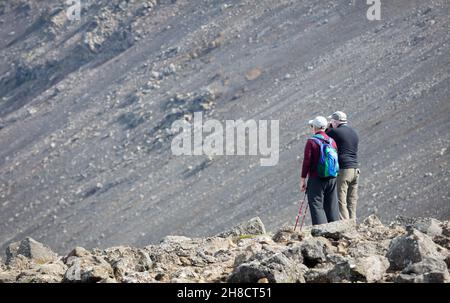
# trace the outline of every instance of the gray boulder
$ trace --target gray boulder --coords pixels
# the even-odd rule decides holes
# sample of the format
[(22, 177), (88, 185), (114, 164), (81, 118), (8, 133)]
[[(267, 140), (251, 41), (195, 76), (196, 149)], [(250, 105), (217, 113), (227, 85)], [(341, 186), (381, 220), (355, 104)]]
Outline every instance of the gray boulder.
[(303, 257), (305, 265), (310, 268), (314, 267), (318, 264), (327, 261), (327, 255), (333, 253), (332, 245), (328, 239), (321, 237), (315, 237), (313, 238), (309, 238), (301, 242), (301, 253)]
[(50, 248), (41, 243), (36, 241), (29, 237), (28, 237), (23, 240), (20, 243), (19, 249), (18, 249), (17, 253), (26, 257), (36, 262), (41, 263), (45, 263), (49, 262), (56, 261), (58, 258), (57, 254), (53, 252)]
[(448, 276), (438, 272), (430, 272), (432, 273), (420, 274), (422, 275), (408, 274), (399, 274), (394, 280), (395, 283), (449, 283)]
[(354, 239), (357, 235), (355, 227), (357, 226), (354, 220), (342, 220), (334, 222), (320, 225), (314, 225), (311, 229), (311, 235), (315, 237), (323, 237), (332, 239), (337, 240), (344, 238)]
[(304, 237), (304, 233), (297, 231), (293, 231), (293, 228), (288, 227), (280, 229), (276, 232), (272, 238), (273, 241), (277, 243), (281, 243), (294, 242), (302, 241)]
[(431, 272), (423, 274), (423, 282), (426, 283), (449, 283), (450, 281), (450, 277), (448, 271), (443, 271), (439, 272), (433, 271), (435, 272)]
[(56, 262), (48, 264), (44, 264), (38, 267), (38, 271), (39, 273), (51, 276), (57, 277), (56, 280), (61, 281), (67, 269), (67, 266), (61, 261), (56, 261)]
[(57, 254), (53, 252), (50, 248), (35, 240), (29, 237), (19, 242), (12, 243), (8, 246), (6, 250), (7, 260), (6, 264), (10, 264), (20, 255), (26, 258), (35, 263), (42, 264), (58, 260)]
[(393, 282), (398, 283), (424, 283), (424, 277), (421, 275), (400, 274), (399, 274), (394, 278)]
[(383, 256), (372, 256), (355, 259), (349, 259), (344, 262), (336, 264), (334, 268), (329, 272), (328, 277), (331, 282), (366, 282), (370, 283), (377, 282), (382, 280), (386, 271), (389, 267), (389, 261)]
[(13, 283), (17, 281), (17, 277), (20, 273), (19, 271), (13, 270), (6, 271), (0, 270), (0, 283)]
[(450, 281), (450, 276), (448, 271), (447, 264), (443, 260), (431, 257), (423, 257), (422, 261), (408, 265), (402, 272), (402, 274), (414, 275), (418, 276), (419, 275), (423, 275), (423, 282), (434, 283), (441, 283)]
[(254, 243), (253, 245), (249, 245), (244, 248), (246, 249), (241, 250), (236, 255), (234, 259), (234, 267), (238, 267), (240, 265), (244, 263), (247, 263), (251, 261), (256, 260), (260, 261), (267, 257), (267, 253), (266, 250), (262, 251), (262, 245), (258, 243)]
[(387, 258), (383, 256), (376, 255), (357, 259), (357, 263), (356, 266), (355, 271), (359, 272), (364, 278), (364, 282), (377, 282), (382, 280), (384, 275), (389, 267), (389, 262)]
[(343, 255), (339, 253), (334, 253), (330, 254), (326, 254), (327, 260), (326, 264), (334, 265), (340, 263), (345, 262), (348, 260), (348, 256)]
[(430, 236), (438, 236), (442, 234), (441, 222), (435, 219), (431, 218), (417, 218), (414, 223), (413, 227), (422, 232)]
[(361, 225), (362, 225), (366, 227), (374, 228), (377, 227), (384, 226), (380, 219), (375, 214), (371, 214), (373, 215), (370, 215), (364, 219)]
[(256, 260), (239, 265), (228, 278), (228, 282), (233, 283), (255, 283), (263, 279), (267, 279), (268, 282), (273, 283), (301, 283), (305, 282), (303, 275), (307, 271), (307, 267), (302, 264), (302, 257), (300, 247), (299, 246), (285, 250), (261, 261)]
[(423, 274), (435, 271), (439, 272), (444, 271), (448, 271), (446, 263), (440, 259), (438, 259), (430, 257), (423, 257), (422, 261), (408, 265), (407, 267), (402, 270), (402, 273), (407, 274)]
[(449, 283), (448, 273), (440, 272), (432, 272), (418, 275), (414, 274), (404, 274), (402, 273), (395, 277), (393, 281), (396, 283)]
[(81, 267), (79, 259), (75, 259), (77, 260), (72, 260), (72, 264), (67, 270), (64, 275), (63, 280), (63, 282), (69, 282), (73, 283), (77, 282), (81, 282)]
[(57, 262), (33, 266), (29, 269), (21, 271), (21, 272), (17, 277), (17, 282), (24, 283), (57, 283), (61, 282), (65, 273), (67, 269), (64, 263), (60, 261), (55, 261)]
[(306, 283), (329, 283), (330, 281), (329, 276), (329, 272), (334, 268), (332, 267), (327, 267), (323, 268), (312, 268), (307, 271), (304, 275), (304, 276)]
[(30, 238), (27, 238), (22, 241), (11, 243), (6, 250), (8, 264), (4, 272), (0, 272), (0, 282), (35, 283), (54, 283), (61, 282), (63, 276), (67, 269), (67, 267), (51, 249), (44, 245)]
[(439, 259), (444, 259), (442, 255), (438, 251), (438, 246), (434, 243), (430, 237), (419, 231), (412, 228), (407, 228), (407, 234), (396, 237), (391, 242), (386, 256), (389, 260), (392, 269), (397, 270), (401, 270), (408, 266), (408, 265), (422, 261), (426, 257), (433, 257)]
[(91, 255), (84, 257), (77, 257), (73, 256), (68, 258), (66, 264), (69, 267), (64, 275), (63, 282), (70, 282), (74, 283), (78, 282), (87, 283), (95, 283), (110, 278), (114, 278), (114, 273), (112, 268), (110, 264), (101, 257), (93, 255)]
[(431, 218), (414, 218), (399, 216), (397, 216), (395, 222), (396, 224), (401, 225), (408, 227), (409, 226), (414, 228), (430, 236), (436, 236), (441, 235), (443, 231), (441, 226), (441, 222), (435, 219)]
[(333, 269), (328, 272), (327, 277), (328, 281), (334, 283), (343, 282), (347, 282), (356, 281), (362, 278), (356, 273), (354, 273), (352, 269), (355, 267), (354, 262), (354, 260), (350, 260), (348, 259), (344, 261), (334, 265)]
[(260, 218), (259, 217), (255, 217), (246, 222), (240, 223), (242, 224), (237, 225), (230, 230), (219, 234), (216, 236), (221, 237), (229, 237), (247, 235), (261, 235), (266, 234), (266, 230), (264, 225)]
[(115, 278), (119, 281), (125, 279), (125, 277), (138, 272), (144, 272), (152, 269), (153, 263), (147, 251), (142, 249), (138, 249), (127, 247), (116, 247), (105, 250), (106, 256), (105, 258), (112, 266), (114, 273)]
[(89, 251), (82, 247), (75, 247), (65, 258), (66, 260), (71, 257), (85, 257), (91, 255), (91, 253)]
[(362, 241), (355, 241), (350, 244), (347, 251), (349, 255), (355, 258), (366, 257), (374, 255), (386, 255), (389, 247), (390, 242), (389, 240), (373, 241), (364, 240)]

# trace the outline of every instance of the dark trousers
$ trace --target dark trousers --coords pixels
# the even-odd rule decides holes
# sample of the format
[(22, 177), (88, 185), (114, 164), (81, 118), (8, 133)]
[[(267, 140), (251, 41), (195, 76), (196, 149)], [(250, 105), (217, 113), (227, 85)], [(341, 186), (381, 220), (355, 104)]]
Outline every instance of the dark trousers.
[(329, 178), (309, 177), (307, 184), (307, 192), (312, 221), (313, 225), (323, 224), (339, 220), (339, 208), (337, 192), (337, 183), (336, 178)]

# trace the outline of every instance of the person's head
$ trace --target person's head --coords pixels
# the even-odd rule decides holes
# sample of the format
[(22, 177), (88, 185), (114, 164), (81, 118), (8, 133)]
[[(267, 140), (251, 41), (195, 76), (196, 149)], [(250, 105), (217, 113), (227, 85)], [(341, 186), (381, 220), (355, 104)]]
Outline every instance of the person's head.
[(333, 128), (337, 128), (339, 125), (348, 123), (347, 122), (347, 116), (344, 112), (340, 111), (337, 111), (328, 117), (329, 120), (330, 118), (330, 122)]
[(325, 117), (321, 116), (318, 116), (314, 119), (309, 121), (308, 124), (310, 125), (311, 129), (314, 134), (320, 131), (324, 131), (326, 129), (327, 125), (327, 120)]

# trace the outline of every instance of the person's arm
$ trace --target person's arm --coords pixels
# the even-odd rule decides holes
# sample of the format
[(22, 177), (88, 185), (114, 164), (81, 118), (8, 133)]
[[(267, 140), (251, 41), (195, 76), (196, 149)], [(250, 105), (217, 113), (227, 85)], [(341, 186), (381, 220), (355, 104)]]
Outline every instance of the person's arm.
[(306, 179), (310, 170), (312, 149), (311, 140), (308, 140), (305, 146), (303, 163), (302, 166), (301, 178), (300, 187), (301, 191), (306, 191)]
[(326, 132), (326, 133), (329, 137), (333, 139), (332, 145), (337, 151), (338, 149), (338, 147), (336, 141), (336, 133), (335, 129), (332, 129)]

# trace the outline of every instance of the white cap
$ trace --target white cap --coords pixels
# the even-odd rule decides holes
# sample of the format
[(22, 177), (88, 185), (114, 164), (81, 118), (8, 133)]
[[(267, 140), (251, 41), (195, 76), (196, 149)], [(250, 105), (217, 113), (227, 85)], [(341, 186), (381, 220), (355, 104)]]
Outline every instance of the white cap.
[(322, 116), (318, 116), (314, 119), (309, 121), (308, 124), (316, 127), (317, 128), (322, 129), (326, 128), (328, 123), (326, 118)]
[(347, 122), (347, 116), (344, 112), (340, 111), (337, 111), (328, 117), (328, 119), (331, 119), (342, 122)]

